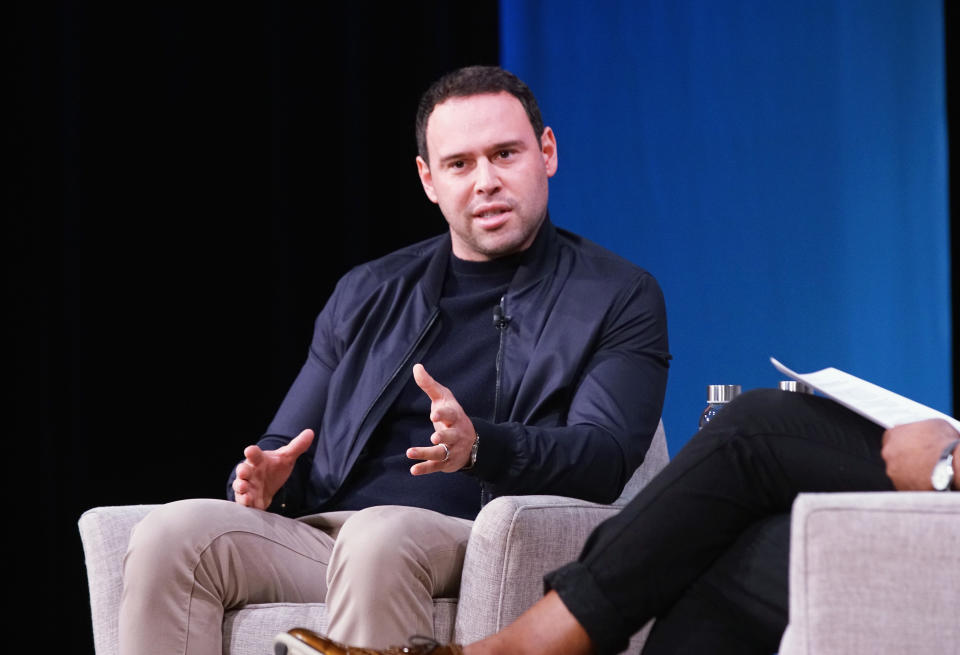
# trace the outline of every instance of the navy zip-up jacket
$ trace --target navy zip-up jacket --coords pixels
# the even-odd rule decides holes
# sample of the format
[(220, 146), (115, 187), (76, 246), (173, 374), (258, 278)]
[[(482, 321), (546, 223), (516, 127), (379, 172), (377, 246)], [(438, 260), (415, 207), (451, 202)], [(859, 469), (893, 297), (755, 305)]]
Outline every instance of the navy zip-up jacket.
[[(543, 255), (521, 265), (505, 293), (498, 379), (499, 409), (496, 423), (471, 417), (481, 441), (475, 468), (457, 474), (478, 476), (483, 489), (483, 502), (504, 494), (555, 494), (611, 503), (643, 459), (661, 416), (669, 359), (665, 309), (660, 287), (649, 273), (586, 239), (555, 227), (547, 219), (537, 239)], [(266, 451), (283, 446), (306, 427), (318, 435), (269, 509), (293, 516), (338, 509), (330, 503), (418, 361), (428, 349), (439, 325), (438, 306), (451, 249), (449, 233), (405, 248), (351, 270), (340, 281), (318, 318), (307, 360), (258, 445)], [(228, 498), (233, 499), (232, 473), (227, 485)]]

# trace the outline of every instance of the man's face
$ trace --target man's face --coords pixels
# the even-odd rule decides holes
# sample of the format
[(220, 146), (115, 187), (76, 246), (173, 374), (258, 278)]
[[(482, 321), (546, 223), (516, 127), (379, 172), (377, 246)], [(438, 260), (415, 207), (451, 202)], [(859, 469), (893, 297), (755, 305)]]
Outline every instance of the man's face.
[(523, 251), (532, 244), (546, 215), (548, 195), (548, 179), (557, 171), (557, 152), (555, 139), (550, 127), (545, 128), (539, 147), (531, 124), (519, 100), (507, 92), (449, 98), (435, 107), (427, 122), (426, 138), (429, 163), (417, 156), (418, 171), (427, 197), (439, 206), (450, 227), (453, 253), (464, 260), (484, 261)]

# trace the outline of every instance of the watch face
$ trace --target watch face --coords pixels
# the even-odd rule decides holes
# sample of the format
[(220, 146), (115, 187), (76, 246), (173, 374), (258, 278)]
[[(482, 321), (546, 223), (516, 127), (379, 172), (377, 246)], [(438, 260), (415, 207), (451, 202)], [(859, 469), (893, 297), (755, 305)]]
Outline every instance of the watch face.
[(935, 465), (931, 478), (934, 489), (938, 491), (943, 491), (949, 489), (953, 476), (952, 462), (941, 460)]

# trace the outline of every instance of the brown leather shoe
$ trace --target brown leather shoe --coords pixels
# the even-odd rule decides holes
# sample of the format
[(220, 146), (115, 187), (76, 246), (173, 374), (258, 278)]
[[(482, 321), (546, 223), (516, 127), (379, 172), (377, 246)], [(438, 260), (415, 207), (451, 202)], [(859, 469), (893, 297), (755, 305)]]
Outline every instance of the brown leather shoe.
[(463, 649), (457, 645), (442, 645), (432, 639), (424, 637), (413, 637), (409, 646), (392, 647), (382, 650), (352, 647), (335, 642), (306, 628), (295, 628), (287, 632), (277, 635), (274, 640), (274, 655), (439, 655), (463, 655)]

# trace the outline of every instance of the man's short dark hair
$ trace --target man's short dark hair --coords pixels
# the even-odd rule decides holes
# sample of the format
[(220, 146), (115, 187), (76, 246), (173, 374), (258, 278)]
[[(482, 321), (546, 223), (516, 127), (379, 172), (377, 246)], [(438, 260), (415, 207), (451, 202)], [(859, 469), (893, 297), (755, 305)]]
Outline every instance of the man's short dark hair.
[(453, 97), (464, 97), (482, 94), (496, 94), (504, 91), (517, 98), (525, 110), (536, 137), (539, 147), (544, 129), (543, 120), (534, 95), (524, 82), (510, 72), (495, 66), (472, 66), (459, 69), (446, 74), (431, 85), (420, 99), (416, 119), (416, 136), (418, 153), (424, 161), (429, 162), (426, 139), (427, 122), (435, 107), (445, 101)]

